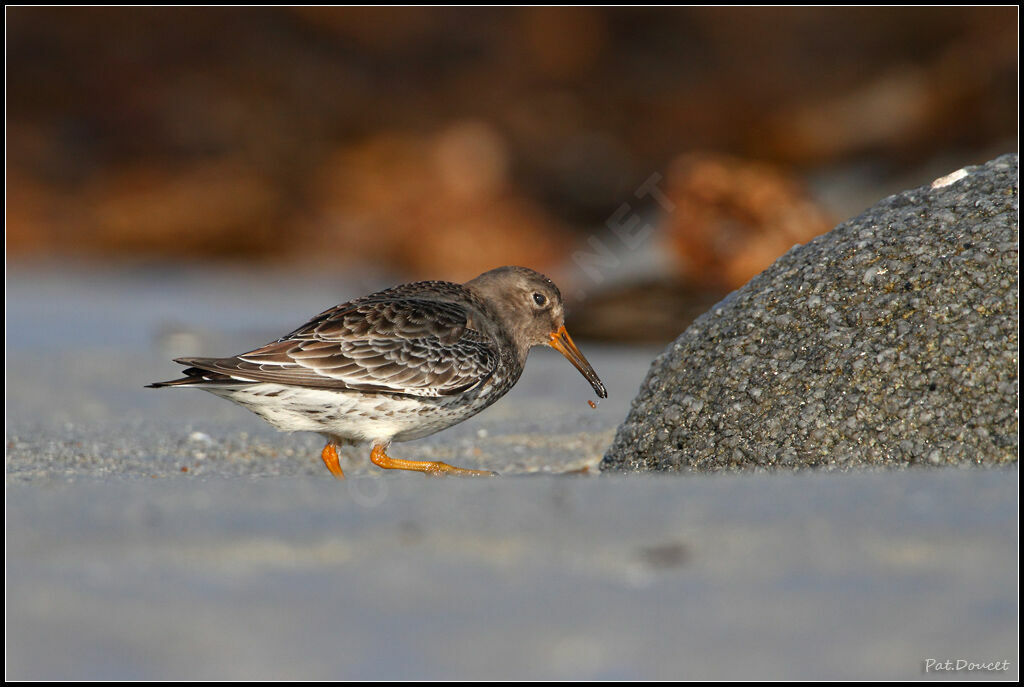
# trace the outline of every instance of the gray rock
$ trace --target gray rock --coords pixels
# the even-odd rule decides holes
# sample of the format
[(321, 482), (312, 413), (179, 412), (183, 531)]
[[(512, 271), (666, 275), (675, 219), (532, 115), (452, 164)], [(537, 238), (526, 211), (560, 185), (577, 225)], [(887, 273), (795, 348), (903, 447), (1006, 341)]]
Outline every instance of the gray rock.
[(1012, 463), (1018, 451), (1018, 156), (1014, 154), (952, 174), (925, 187), (895, 195), (803, 246), (794, 247), (777, 262), (702, 316), (656, 359), (601, 465), (603, 470), (660, 470), (705, 471), (818, 467), (826, 469)]

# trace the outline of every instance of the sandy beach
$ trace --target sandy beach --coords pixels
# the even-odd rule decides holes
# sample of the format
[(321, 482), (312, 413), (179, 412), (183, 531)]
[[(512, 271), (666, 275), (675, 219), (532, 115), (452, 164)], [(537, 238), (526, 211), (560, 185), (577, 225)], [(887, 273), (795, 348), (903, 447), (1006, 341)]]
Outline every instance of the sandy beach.
[(199, 391), (142, 389), (143, 384), (175, 376), (172, 356), (228, 354), (269, 340), (320, 310), (381, 285), (380, 281), (170, 269), (104, 270), (82, 265), (7, 272), (6, 635), (7, 679), (927, 679), (951, 675), (925, 670), (926, 660), (1010, 661), (1007, 671), (958, 673), (954, 676), (1017, 679), (1018, 469), (631, 477), (598, 475), (596, 468), (657, 350), (579, 343), (610, 389), (595, 411), (588, 383), (554, 351), (534, 351), (522, 380), (506, 398), (476, 418), (427, 439), (396, 446), (395, 454), (500, 471), (499, 480), (441, 480), (377, 471), (358, 450), (342, 459), (351, 479), (336, 483), (319, 462), (319, 436), (279, 434), (247, 411)]

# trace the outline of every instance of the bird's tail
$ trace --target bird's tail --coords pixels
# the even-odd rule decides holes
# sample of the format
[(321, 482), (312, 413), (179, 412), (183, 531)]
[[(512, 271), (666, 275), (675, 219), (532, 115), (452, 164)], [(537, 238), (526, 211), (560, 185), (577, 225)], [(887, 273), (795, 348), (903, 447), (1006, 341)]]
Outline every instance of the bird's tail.
[(183, 371), (184, 377), (173, 380), (149, 384), (144, 388), (155, 388), (189, 386), (196, 387), (205, 387), (230, 385), (235, 386), (246, 383), (222, 373), (200, 367), (206, 361), (212, 361), (217, 359), (193, 358), (180, 358), (173, 361), (183, 365), (193, 365)]

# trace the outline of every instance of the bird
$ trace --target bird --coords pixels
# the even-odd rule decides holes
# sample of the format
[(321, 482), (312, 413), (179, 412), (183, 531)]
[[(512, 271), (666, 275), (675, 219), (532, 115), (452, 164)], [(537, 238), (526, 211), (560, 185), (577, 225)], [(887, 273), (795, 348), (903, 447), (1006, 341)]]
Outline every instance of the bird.
[(526, 267), (508, 266), (492, 269), (467, 282), (421, 281), (399, 285), (334, 306), (277, 340), (231, 358), (183, 357), (173, 361), (186, 367), (180, 379), (150, 384), (149, 388), (176, 387), (199, 388), (244, 406), (281, 431), (314, 431), (327, 439), (320, 457), (333, 476), (345, 479), (337, 451), (338, 445), (371, 444), (370, 461), (382, 469), (407, 470), (434, 476), (450, 475), (472, 477), (497, 475), (490, 471), (454, 467), (443, 462), (405, 460), (387, 455), (391, 444), (423, 438), (463, 421), (494, 404), (520, 380), (530, 348), (544, 344), (562, 353), (585, 378), (600, 398), (607, 398), (606, 387), (566, 330), (564, 301), (558, 287), (545, 275)]

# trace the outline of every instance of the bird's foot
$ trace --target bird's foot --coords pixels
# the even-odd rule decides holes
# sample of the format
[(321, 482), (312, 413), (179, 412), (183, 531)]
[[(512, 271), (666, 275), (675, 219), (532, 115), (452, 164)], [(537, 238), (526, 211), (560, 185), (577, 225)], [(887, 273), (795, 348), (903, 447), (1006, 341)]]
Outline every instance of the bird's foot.
[(321, 457), (325, 465), (335, 478), (342, 480), (345, 479), (340, 463), (339, 457), (337, 452), (336, 445), (332, 442), (328, 442), (322, 451)]
[(490, 477), (499, 476), (496, 472), (455, 467), (439, 461), (416, 461), (393, 458), (387, 455), (384, 448), (376, 445), (371, 452), (371, 461), (376, 465), (384, 469), (391, 469), (406, 470), (422, 472), (429, 476), (438, 477), (451, 475), (465, 477)]

